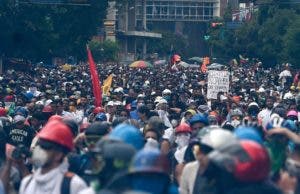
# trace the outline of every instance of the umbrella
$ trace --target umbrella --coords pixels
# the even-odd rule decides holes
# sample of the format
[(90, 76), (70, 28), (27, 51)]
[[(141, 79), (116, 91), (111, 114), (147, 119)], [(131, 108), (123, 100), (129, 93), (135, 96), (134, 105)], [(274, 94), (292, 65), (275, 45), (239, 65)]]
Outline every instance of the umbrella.
[(188, 59), (191, 61), (195, 61), (200, 63), (203, 62), (203, 58), (197, 57), (193, 57)]
[(189, 67), (189, 64), (183, 61), (179, 62), (178, 65), (179, 65), (186, 68), (187, 67)]
[(224, 66), (224, 65), (216, 63), (214, 63), (208, 66), (209, 71), (211, 69), (220, 69), (226, 66)]
[(165, 60), (158, 60), (153, 63), (156, 65), (163, 65), (167, 63), (167, 61)]
[(142, 61), (136, 61), (134, 62), (129, 65), (129, 67), (134, 68), (145, 68), (152, 67), (152, 64), (148, 63), (150, 62)]

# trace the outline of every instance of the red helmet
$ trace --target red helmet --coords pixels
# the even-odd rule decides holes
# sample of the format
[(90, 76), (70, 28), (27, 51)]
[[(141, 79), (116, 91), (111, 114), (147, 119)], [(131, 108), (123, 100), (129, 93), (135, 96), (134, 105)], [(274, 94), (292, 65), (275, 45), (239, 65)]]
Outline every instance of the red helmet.
[(7, 112), (5, 108), (1, 107), (0, 108), (0, 116), (6, 116)]
[(58, 144), (68, 149), (68, 150), (72, 150), (74, 145), (73, 144), (73, 135), (70, 128), (65, 124), (60, 121), (55, 120), (47, 123), (38, 134), (38, 137), (45, 140)]
[(238, 161), (235, 171), (235, 175), (239, 180), (244, 181), (260, 181), (265, 179), (268, 177), (270, 169), (270, 159), (266, 149), (262, 146), (255, 142), (251, 141), (241, 141), (240, 143), (243, 148), (250, 158), (250, 160), (246, 162), (242, 161)]
[(183, 123), (181, 124), (177, 127), (175, 132), (176, 134), (179, 133), (191, 133), (192, 131), (191, 127), (187, 124), (185, 123)]
[(269, 156), (267, 151), (264, 147), (257, 143), (253, 141), (245, 140), (240, 140), (242, 141), (227, 144), (218, 150), (216, 150), (209, 154), (210, 161), (214, 163), (233, 174), (235, 178), (239, 181), (244, 182), (256, 182), (264, 180), (268, 177), (270, 170), (271, 164)]
[(48, 122), (53, 121), (62, 121), (63, 119), (63, 117), (59, 115), (52, 115), (48, 120)]
[(52, 113), (53, 111), (52, 107), (49, 105), (47, 106), (46, 106), (43, 108), (42, 112), (47, 113)]
[(175, 54), (174, 56), (173, 54), (173, 60), (176, 62), (180, 62), (181, 61), (181, 57), (179, 55)]
[(96, 107), (95, 109), (94, 107), (93, 113), (96, 114), (105, 112), (103, 108), (101, 107)]

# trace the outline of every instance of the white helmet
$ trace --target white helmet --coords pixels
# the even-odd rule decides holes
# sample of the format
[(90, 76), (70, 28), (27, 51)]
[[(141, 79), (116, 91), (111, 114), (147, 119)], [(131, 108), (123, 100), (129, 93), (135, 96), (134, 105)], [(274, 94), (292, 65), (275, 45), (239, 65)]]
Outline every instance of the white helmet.
[(170, 91), (172, 90), (167, 89), (163, 90), (162, 94), (165, 95), (173, 93)]
[(230, 131), (219, 128), (220, 129), (214, 129), (212, 130), (201, 138), (200, 143), (201, 141), (201, 144), (207, 145), (214, 149), (217, 149), (226, 144), (230, 142), (232, 142), (237, 141), (236, 137)]

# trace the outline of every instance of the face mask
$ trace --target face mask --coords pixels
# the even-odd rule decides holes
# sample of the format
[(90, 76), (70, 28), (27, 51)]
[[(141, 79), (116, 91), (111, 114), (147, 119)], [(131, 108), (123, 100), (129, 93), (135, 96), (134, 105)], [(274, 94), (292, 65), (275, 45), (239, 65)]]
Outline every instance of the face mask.
[(144, 147), (147, 148), (145, 147), (152, 148), (158, 148), (159, 146), (159, 144), (157, 140), (151, 137), (150, 137), (146, 139), (146, 142)]
[(241, 121), (234, 119), (236, 120), (232, 120), (231, 123), (234, 128), (238, 127), (241, 123)]
[(39, 168), (44, 166), (48, 160), (48, 155), (46, 151), (39, 146), (36, 146), (33, 151), (32, 156), (32, 162), (35, 167)]
[(181, 148), (185, 146), (188, 145), (190, 137), (190, 134), (179, 134), (181, 135), (177, 135), (175, 141), (175, 143), (179, 146), (177, 147)]

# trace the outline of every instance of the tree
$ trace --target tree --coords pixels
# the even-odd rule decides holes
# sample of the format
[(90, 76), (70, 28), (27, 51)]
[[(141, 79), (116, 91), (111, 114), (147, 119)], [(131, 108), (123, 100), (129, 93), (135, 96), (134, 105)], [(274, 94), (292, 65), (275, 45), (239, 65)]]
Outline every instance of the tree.
[(19, 4), (19, 6), (15, 5), (13, 0), (2, 0), (0, 4), (0, 42), (0, 52), (8, 56), (27, 58), (33, 60), (38, 60), (50, 58), (57, 56), (63, 57), (72, 55), (76, 56), (80, 59), (84, 59), (86, 55), (85, 48), (86, 43), (91, 39), (91, 37), (97, 34), (97, 30), (103, 22), (102, 21), (106, 14), (107, 0), (101, 0), (101, 2), (94, 0), (89, 0), (90, 6), (51, 5), (29, 4)]
[[(299, 53), (299, 35), (300, 5), (292, 5), (287, 3), (280, 3), (280, 1), (270, 0), (264, 0), (264, 2), (260, 2), (258, 11), (254, 13), (250, 22), (246, 22), (239, 28), (235, 30), (227, 29), (226, 26), (218, 28), (210, 28), (208, 32), (210, 37), (209, 44), (213, 49), (214, 56), (221, 57), (235, 57), (239, 54), (243, 54), (250, 58), (259, 58), (268, 66), (272, 66), (279, 63), (288, 62), (294, 63), (294, 65), (299, 64), (299, 56), (295, 53)], [(225, 13), (229, 13), (228, 9)]]
[(93, 54), (95, 61), (116, 61), (118, 57), (119, 47), (117, 43), (109, 40), (103, 41), (105, 42), (101, 42), (98, 40), (94, 39), (89, 42), (89, 46)]

